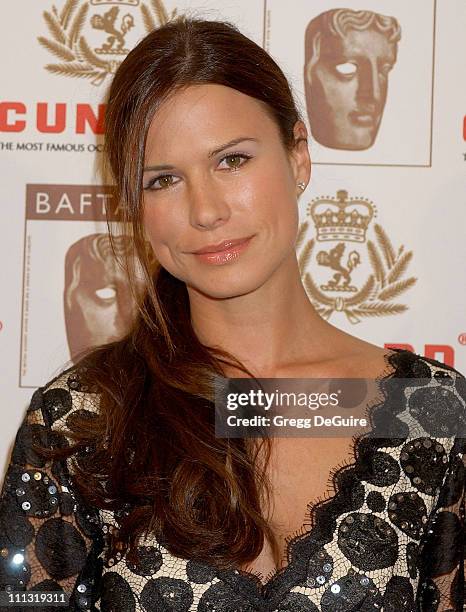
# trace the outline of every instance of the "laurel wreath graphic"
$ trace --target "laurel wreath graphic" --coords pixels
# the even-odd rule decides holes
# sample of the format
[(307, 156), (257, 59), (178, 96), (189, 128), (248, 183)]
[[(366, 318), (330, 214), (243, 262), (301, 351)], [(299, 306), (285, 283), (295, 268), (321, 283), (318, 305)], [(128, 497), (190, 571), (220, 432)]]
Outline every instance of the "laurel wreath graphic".
[[(64, 62), (60, 63), (49, 64), (44, 67), (51, 73), (65, 76), (90, 79), (93, 85), (100, 85), (107, 75), (114, 73), (122, 61), (101, 59), (89, 46), (82, 34), (89, 8), (88, 2), (81, 4), (81, 0), (67, 0), (60, 13), (54, 5), (50, 11), (44, 11), (43, 15), (52, 39), (38, 36), (39, 43), (55, 56)], [(155, 29), (158, 25), (163, 25), (176, 16), (177, 8), (173, 9), (172, 14), (169, 16), (161, 0), (150, 0), (150, 9), (143, 2), (140, 7), (145, 28), (149, 32)]]
[(354, 324), (360, 322), (362, 317), (386, 316), (401, 313), (407, 309), (406, 305), (389, 302), (394, 298), (403, 293), (416, 282), (418, 278), (412, 277), (402, 280), (401, 277), (405, 271), (412, 257), (412, 251), (405, 251), (401, 245), (396, 253), (390, 240), (383, 229), (378, 223), (373, 226), (378, 246), (370, 240), (367, 241), (368, 256), (373, 270), (362, 288), (356, 293), (348, 298), (344, 298), (340, 296), (333, 298), (326, 295), (317, 287), (308, 271), (304, 272), (310, 260), (315, 243), (314, 238), (304, 244), (304, 237), (310, 223), (305, 222), (300, 225), (296, 244), (297, 248), (303, 247), (298, 258), (299, 268), (302, 278), (304, 274), (304, 285), (312, 302), (318, 313), (327, 320), (335, 310), (344, 312), (350, 322)]

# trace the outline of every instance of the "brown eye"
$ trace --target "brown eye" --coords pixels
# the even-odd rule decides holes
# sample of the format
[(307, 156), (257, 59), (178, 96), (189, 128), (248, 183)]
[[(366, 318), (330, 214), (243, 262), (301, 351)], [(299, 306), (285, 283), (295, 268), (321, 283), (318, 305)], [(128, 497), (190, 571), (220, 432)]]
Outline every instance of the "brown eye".
[[(227, 159), (240, 161), (240, 156), (236, 155), (232, 155), (227, 158)], [(236, 167), (237, 167), (241, 164), (237, 163), (239, 164), (232, 164)]]
[[(228, 160), (236, 160), (236, 162), (232, 164), (228, 164), (228, 167), (233, 170), (235, 170), (244, 165), (251, 156), (245, 154), (239, 153), (235, 153), (224, 156), (221, 161)], [(240, 163), (237, 163), (238, 160), (244, 160)]]
[(168, 187), (172, 185), (172, 179), (173, 179), (172, 175), (167, 175), (157, 178), (156, 180), (160, 182), (161, 187)]
[[(173, 175), (161, 175), (163, 176), (156, 177), (148, 181), (147, 185), (143, 188), (146, 190), (153, 191), (162, 190), (172, 186), (173, 184)], [(159, 183), (160, 186), (155, 185)]]

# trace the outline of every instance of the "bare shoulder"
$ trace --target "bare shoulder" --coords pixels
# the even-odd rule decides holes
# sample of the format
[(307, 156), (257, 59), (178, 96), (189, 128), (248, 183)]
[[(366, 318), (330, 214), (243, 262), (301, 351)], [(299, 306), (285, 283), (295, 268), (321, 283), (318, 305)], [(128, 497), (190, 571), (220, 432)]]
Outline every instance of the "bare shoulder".
[(390, 365), (388, 361), (388, 356), (392, 353), (391, 349), (364, 342), (360, 350), (355, 352), (353, 357), (351, 360), (352, 364), (359, 376), (367, 378), (375, 378), (386, 372)]
[(377, 378), (387, 370), (388, 363), (387, 359), (391, 352), (389, 349), (376, 345), (342, 332), (342, 334), (334, 344), (335, 350), (335, 355), (328, 367), (329, 367), (330, 376), (342, 376), (364, 378)]

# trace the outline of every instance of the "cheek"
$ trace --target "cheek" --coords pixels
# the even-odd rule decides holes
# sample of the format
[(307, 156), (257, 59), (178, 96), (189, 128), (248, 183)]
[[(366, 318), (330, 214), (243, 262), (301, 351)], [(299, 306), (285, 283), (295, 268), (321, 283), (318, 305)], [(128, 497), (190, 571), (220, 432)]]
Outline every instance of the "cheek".
[(298, 205), (293, 202), (287, 202), (284, 206), (277, 210), (277, 214), (275, 216), (275, 224), (280, 228), (277, 232), (277, 236), (283, 236), (284, 243), (286, 244), (295, 239), (298, 230), (299, 222), (299, 212)]
[(295, 185), (292, 178), (287, 175), (283, 175), (280, 180), (273, 186), (268, 199), (264, 199), (262, 208), (263, 214), (263, 219), (266, 225), (270, 226), (274, 240), (287, 244), (295, 239), (299, 224), (299, 209), (295, 194)]
[(162, 210), (149, 205), (143, 209), (144, 211), (142, 219), (146, 236), (149, 241), (152, 245), (154, 249), (161, 246), (165, 242), (170, 242), (170, 237), (172, 233), (173, 222), (168, 214)]
[(174, 260), (177, 259), (176, 251), (179, 249), (180, 237), (184, 235), (184, 229), (185, 225), (182, 219), (166, 211), (152, 207), (152, 209), (145, 210), (142, 220), (143, 221), (145, 237), (150, 244), (156, 260), (171, 273), (175, 273), (177, 265)]
[(295, 192), (295, 181), (292, 169), (284, 151), (280, 148), (278, 151), (274, 151), (272, 155), (264, 160), (257, 172), (251, 180), (250, 187), (250, 191), (247, 197), (254, 207), (257, 205), (254, 200), (258, 197), (263, 204), (260, 208), (266, 207), (270, 212), (275, 208), (279, 207), (292, 198)]

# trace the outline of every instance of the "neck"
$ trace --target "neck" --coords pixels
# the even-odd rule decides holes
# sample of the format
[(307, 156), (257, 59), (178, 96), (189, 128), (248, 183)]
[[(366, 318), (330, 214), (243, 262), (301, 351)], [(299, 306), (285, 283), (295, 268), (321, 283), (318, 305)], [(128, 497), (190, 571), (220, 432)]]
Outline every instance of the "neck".
[(204, 345), (218, 347), (228, 351), (236, 357), (256, 375), (267, 377), (277, 376), (279, 371), (296, 364), (301, 364), (330, 358), (331, 348), (331, 335), (342, 333), (323, 319), (316, 311), (309, 299), (302, 282), (295, 254), (271, 276), (267, 282), (250, 292), (221, 299), (214, 299), (189, 287), (192, 326), (197, 336)]

